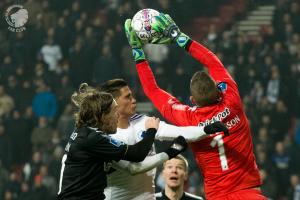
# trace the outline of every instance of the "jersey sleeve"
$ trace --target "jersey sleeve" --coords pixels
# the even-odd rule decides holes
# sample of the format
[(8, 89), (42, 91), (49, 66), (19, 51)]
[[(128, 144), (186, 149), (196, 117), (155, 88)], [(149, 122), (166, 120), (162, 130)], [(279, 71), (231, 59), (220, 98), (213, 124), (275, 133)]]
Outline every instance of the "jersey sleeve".
[(159, 128), (156, 135), (156, 139), (163, 140), (172, 140), (177, 137), (181, 135), (182, 136), (189, 142), (199, 141), (200, 140), (208, 136), (206, 134), (204, 131), (204, 129), (203, 127), (193, 126), (188, 126), (180, 127), (168, 124), (162, 121), (161, 121), (159, 125)]
[(237, 90), (237, 86), (235, 82), (232, 78), (229, 73), (221, 62), (215, 54), (205, 47), (196, 41), (192, 41), (192, 42), (189, 48), (188, 47), (188, 52), (198, 61), (202, 64), (208, 69), (209, 73), (212, 77), (217, 83), (221, 82), (225, 82), (235, 89), (236, 90)]
[(128, 172), (132, 175), (134, 175), (146, 172), (160, 165), (164, 162), (169, 159), (168, 155), (164, 152), (163, 152), (150, 156), (148, 156), (141, 162), (136, 163), (123, 160), (121, 160), (118, 162), (113, 162), (112, 164), (113, 168), (117, 169), (118, 170), (123, 170)]
[(127, 145), (120, 141), (112, 138), (108, 136), (103, 136), (100, 134), (95, 134), (88, 139), (85, 145), (86, 151), (93, 157), (101, 159), (105, 161), (110, 161), (114, 160), (115, 161), (119, 161), (125, 154), (127, 149)]
[(172, 123), (179, 125), (189, 125), (189, 119), (191, 114), (192, 108), (188, 106), (183, 104), (176, 98), (170, 94), (160, 88), (157, 84), (155, 78), (149, 65), (147, 61), (146, 61), (136, 64), (137, 72), (143, 88), (145, 95), (151, 100), (154, 105), (165, 118)]

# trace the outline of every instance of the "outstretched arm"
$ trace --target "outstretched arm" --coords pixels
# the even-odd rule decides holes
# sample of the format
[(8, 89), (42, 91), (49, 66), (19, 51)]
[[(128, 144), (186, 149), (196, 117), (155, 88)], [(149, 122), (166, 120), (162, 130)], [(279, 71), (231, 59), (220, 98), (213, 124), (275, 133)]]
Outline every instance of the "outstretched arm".
[(215, 122), (211, 124), (204, 127), (203, 126), (199, 127), (195, 126), (191, 126), (179, 127), (171, 125), (161, 121), (160, 124), (159, 128), (155, 137), (156, 139), (163, 140), (170, 140), (181, 135), (183, 135), (188, 142), (195, 142), (207, 137), (208, 135), (213, 134), (220, 132), (224, 132), (225, 135), (228, 135), (228, 130), (225, 125), (220, 122)]
[(184, 137), (182, 136), (178, 136), (173, 140), (171, 144), (164, 152), (151, 156), (146, 157), (145, 160), (139, 163), (132, 163), (124, 161), (119, 162), (117, 163), (113, 163), (113, 167), (116, 169), (127, 170), (130, 174), (134, 175), (136, 174), (145, 172), (154, 168), (161, 164), (165, 161), (172, 158), (176, 157), (179, 154), (186, 150), (186, 149), (188, 145)]
[(173, 96), (167, 92), (161, 89), (157, 84), (155, 78), (151, 69), (147, 61), (141, 62), (136, 64), (137, 72), (143, 88), (144, 92), (154, 105), (160, 112), (163, 116), (165, 118), (170, 122), (176, 125), (190, 125), (189, 121), (190, 115), (193, 108), (183, 104)]
[(169, 159), (169, 156), (164, 152), (162, 152), (152, 156), (147, 156), (142, 162), (136, 163), (130, 162), (123, 160), (118, 161), (120, 162), (113, 162), (112, 164), (113, 168), (117, 169), (118, 170), (123, 170), (128, 172), (132, 175), (143, 173), (152, 169), (160, 165), (164, 162)]
[[(216, 82), (227, 81), (234, 82), (224, 66), (215, 54), (199, 43), (189, 38), (186, 34), (182, 33), (176, 24), (171, 17), (167, 14), (160, 13), (160, 15), (155, 17), (156, 19), (156, 23), (154, 23), (153, 27), (156, 31), (162, 33), (166, 38), (170, 38), (174, 43), (188, 51), (193, 57), (206, 67), (208, 68), (210, 74)], [(169, 43), (165, 40), (160, 40), (164, 43)]]
[[(174, 97), (165, 91), (159, 88), (147, 61), (146, 61), (144, 53), (142, 47), (142, 41), (138, 38), (136, 34), (133, 30), (131, 26), (131, 19), (126, 19), (124, 27), (125, 31), (128, 42), (132, 49), (133, 55), (136, 65), (137, 71), (145, 93), (155, 106), (162, 114), (166, 119), (176, 124), (187, 125), (189, 124), (187, 120), (190, 111), (190, 107), (186, 106), (182, 104)], [(178, 111), (173, 113), (171, 109), (178, 109)]]

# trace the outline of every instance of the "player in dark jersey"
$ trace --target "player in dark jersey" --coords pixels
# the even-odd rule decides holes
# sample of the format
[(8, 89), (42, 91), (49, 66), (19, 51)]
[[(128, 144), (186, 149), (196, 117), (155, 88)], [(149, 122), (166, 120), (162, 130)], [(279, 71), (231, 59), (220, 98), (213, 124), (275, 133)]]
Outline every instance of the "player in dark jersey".
[(184, 184), (185, 182), (188, 178), (188, 161), (181, 155), (177, 155), (177, 156), (171, 159), (164, 162), (163, 165), (162, 176), (164, 180), (165, 185), (164, 186), (164, 190), (160, 192), (155, 194), (156, 198), (156, 200), (171, 200), (175, 199), (182, 200), (203, 200), (203, 198), (199, 196), (194, 195), (187, 192), (184, 192)]
[(150, 43), (164, 43), (173, 42), (178, 46), (183, 48), (208, 69), (209, 73), (202, 71), (196, 72), (193, 76), (190, 83), (191, 101), (196, 105), (192, 107), (183, 104), (173, 96), (160, 88), (157, 84), (154, 76), (144, 54), (142, 47), (142, 43), (130, 26), (131, 20), (127, 19), (125, 23), (125, 29), (128, 40), (132, 48), (134, 58), (136, 62), (136, 68), (145, 93), (166, 120), (178, 126), (189, 126), (193, 125), (204, 126), (212, 123), (216, 121), (220, 121), (227, 125), (230, 134), (227, 138), (222, 134), (210, 136), (200, 141), (190, 143), (194, 153), (195, 159), (203, 175), (205, 191), (207, 199), (222, 200), (247, 199), (256, 200), (263, 200), (267, 199), (261, 193), (259, 187), (262, 183), (253, 152), (253, 147), (249, 124), (239, 95), (237, 85), (216, 55), (200, 44), (181, 32), (170, 16), (160, 13), (152, 27), (163, 35), (165, 38), (154, 38)]
[[(113, 160), (117, 161), (121, 159), (130, 161), (139, 162), (143, 160), (147, 155), (152, 146), (156, 131), (159, 125), (159, 119), (155, 118), (150, 118), (145, 124), (146, 131), (142, 140), (134, 145), (127, 145), (117, 140), (111, 138), (108, 134), (114, 134), (116, 131), (118, 118), (117, 105), (111, 94), (97, 91), (91, 91), (81, 100), (79, 107), (79, 111), (75, 114), (76, 128), (70, 137), (69, 141), (65, 149), (65, 153), (62, 159), (62, 163), (57, 200), (101, 200), (105, 198), (103, 191), (106, 186), (106, 173), (111, 169), (107, 163)], [(174, 140), (172, 145), (180, 148), (175, 149), (170, 146), (171, 151), (177, 155), (177, 152), (184, 150), (187, 145), (183, 137), (180, 136)]]

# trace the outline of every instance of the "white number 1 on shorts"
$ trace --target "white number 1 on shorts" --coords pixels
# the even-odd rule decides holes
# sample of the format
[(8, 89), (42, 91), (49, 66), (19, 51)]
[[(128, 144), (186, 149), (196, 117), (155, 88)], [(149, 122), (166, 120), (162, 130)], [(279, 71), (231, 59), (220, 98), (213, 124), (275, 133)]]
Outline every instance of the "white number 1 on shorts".
[(219, 135), (215, 136), (210, 144), (212, 147), (216, 147), (214, 146), (218, 145), (218, 149), (221, 165), (222, 170), (224, 171), (229, 169), (227, 160), (225, 152), (224, 143), (223, 138), (222, 140), (222, 135)]

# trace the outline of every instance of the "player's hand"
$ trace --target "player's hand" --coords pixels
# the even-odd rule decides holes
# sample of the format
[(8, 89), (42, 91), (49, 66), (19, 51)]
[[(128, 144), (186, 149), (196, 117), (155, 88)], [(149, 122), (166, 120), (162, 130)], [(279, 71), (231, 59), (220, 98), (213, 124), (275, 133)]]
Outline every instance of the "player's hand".
[(229, 131), (228, 129), (222, 122), (218, 121), (216, 122), (215, 122), (204, 127), (204, 132), (207, 134), (213, 134), (219, 132), (224, 132), (224, 135), (227, 136), (229, 135)]
[(188, 145), (184, 137), (182, 136), (178, 136), (178, 137), (174, 139), (172, 143), (169, 147), (165, 152), (168, 154), (169, 158), (170, 159), (175, 157), (179, 154), (186, 150), (186, 149)]
[[(188, 36), (181, 32), (179, 28), (173, 20), (168, 14), (160, 13), (160, 15), (159, 16), (155, 16), (156, 21), (152, 26), (154, 30), (161, 33), (167, 38), (171, 39), (171, 41), (176, 42), (177, 45), (181, 47), (185, 47), (187, 43), (190, 39)], [(162, 40), (161, 39), (160, 44), (164, 44), (161, 42), (165, 42), (167, 43), (170, 41), (166, 40)], [(156, 41), (151, 42), (152, 43)], [(159, 41), (155, 42), (158, 43), (158, 42)]]
[(150, 128), (155, 128), (157, 131), (159, 126), (160, 120), (160, 119), (155, 117), (151, 117), (149, 118), (145, 121), (145, 126), (146, 130)]
[(138, 61), (145, 60), (145, 56), (144, 52), (142, 48), (143, 43), (142, 42), (138, 37), (136, 33), (132, 28), (131, 23), (131, 19), (127, 19), (125, 22), (124, 27), (126, 35), (128, 42), (132, 49), (133, 55), (134, 58), (136, 62)]

